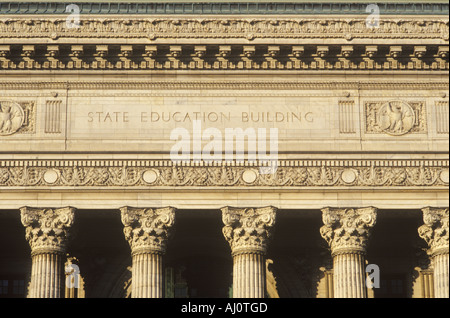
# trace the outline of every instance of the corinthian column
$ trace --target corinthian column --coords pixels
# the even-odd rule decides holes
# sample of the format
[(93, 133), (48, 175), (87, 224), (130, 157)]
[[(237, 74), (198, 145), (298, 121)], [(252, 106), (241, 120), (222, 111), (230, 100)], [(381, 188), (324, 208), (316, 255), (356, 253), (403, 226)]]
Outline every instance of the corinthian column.
[(434, 292), (436, 298), (449, 298), (449, 208), (436, 208), (428, 207), (423, 209), (423, 217), (424, 225), (418, 228), (419, 236), (425, 240), (429, 246), (429, 253), (432, 259), (432, 263), (434, 270)]
[(233, 298), (265, 298), (265, 285), (266, 279), (265, 258), (268, 241), (271, 235), (270, 231), (275, 223), (276, 213), (276, 208), (272, 207), (256, 208), (242, 208), (224, 207), (222, 210), (222, 217), (224, 225), (223, 229), (223, 233), (226, 239), (230, 243), (233, 259)]
[(66, 247), (69, 236), (69, 230), (73, 223), (74, 219), (74, 208), (69, 207), (57, 209), (24, 207), (20, 209), (21, 213), (21, 221), (26, 229), (26, 240), (30, 243), (32, 260), (31, 279), (28, 295), (29, 298), (60, 298), (63, 296), (64, 270), (64, 262), (63, 258), (66, 252)]
[(366, 248), (371, 228), (376, 224), (376, 209), (371, 206), (366, 208), (326, 208), (322, 210), (323, 213), (322, 218), (325, 225), (321, 227), (320, 232), (322, 237), (326, 240), (330, 247), (333, 259), (334, 285), (334, 294), (335, 298), (366, 298), (367, 296), (365, 273), (365, 260)]
[(141, 208), (123, 207), (121, 210), (121, 218), (124, 225), (124, 231), (125, 237), (130, 245), (132, 254), (132, 290), (131, 294), (133, 298), (163, 298), (163, 275), (162, 256), (165, 255), (167, 242), (170, 235), (170, 230), (174, 223), (175, 219), (175, 209), (171, 207), (161, 208)]

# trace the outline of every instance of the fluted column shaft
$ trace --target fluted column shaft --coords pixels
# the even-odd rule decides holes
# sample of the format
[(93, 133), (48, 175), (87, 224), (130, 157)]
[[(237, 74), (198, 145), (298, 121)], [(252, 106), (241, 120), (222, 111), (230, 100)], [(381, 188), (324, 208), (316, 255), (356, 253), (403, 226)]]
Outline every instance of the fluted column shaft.
[(26, 238), (29, 243), (31, 248), (32, 264), (30, 282), (30, 287), (28, 293), (28, 298), (60, 298), (64, 296), (64, 258), (67, 241), (69, 237), (68, 229), (72, 226), (74, 219), (74, 208), (49, 209), (45, 209), (25, 207), (21, 209), (21, 220), (26, 229)]
[(376, 224), (376, 209), (371, 206), (366, 208), (326, 208), (322, 210), (324, 226), (320, 230), (322, 236), (328, 243), (330, 247), (333, 259), (334, 293), (334, 298), (367, 298), (365, 266), (365, 259), (366, 247), (371, 228)]
[(264, 298), (266, 289), (265, 256), (257, 253), (245, 253), (243, 254), (235, 255), (233, 258), (233, 298)]
[(423, 209), (422, 208), (424, 224), (418, 229), (419, 235), (422, 238), (426, 241), (429, 247), (429, 253), (431, 256), (432, 264), (434, 271), (433, 275), (434, 279), (434, 294), (435, 298), (449, 298), (449, 208), (440, 208), (428, 207)]
[(63, 266), (62, 255), (55, 253), (42, 253), (33, 256), (32, 261), (31, 286), (28, 297), (31, 298), (62, 298), (63, 282), (64, 281), (63, 274)]
[(141, 253), (133, 255), (132, 284), (132, 298), (163, 298), (163, 276), (162, 255), (155, 253)]
[(345, 253), (336, 255), (333, 259), (334, 273), (334, 292), (335, 298), (367, 298), (367, 292), (365, 284), (365, 271), (364, 266), (365, 262), (364, 255), (357, 253)]
[(432, 260), (434, 269), (434, 292), (436, 298), (449, 298), (449, 253), (444, 253), (442, 254), (438, 254), (433, 256)]
[(175, 222), (175, 209), (170, 207), (157, 209), (125, 207), (121, 209), (125, 237), (130, 245), (132, 253), (132, 298), (163, 298), (164, 277), (163, 272), (163, 256), (166, 250), (166, 245), (170, 235), (170, 230)]
[(233, 298), (264, 298), (266, 290), (266, 266), (265, 257), (268, 241), (271, 235), (270, 231), (275, 223), (276, 210), (274, 207), (256, 208), (242, 208), (224, 207), (222, 210), (222, 217), (224, 224), (223, 233), (230, 245), (233, 258)]

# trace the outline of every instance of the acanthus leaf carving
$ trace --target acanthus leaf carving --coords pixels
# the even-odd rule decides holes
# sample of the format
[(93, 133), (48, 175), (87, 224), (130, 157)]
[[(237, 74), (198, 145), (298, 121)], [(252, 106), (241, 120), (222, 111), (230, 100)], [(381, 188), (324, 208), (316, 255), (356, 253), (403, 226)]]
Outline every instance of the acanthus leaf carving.
[(269, 206), (270, 207), (256, 208), (244, 208), (226, 207), (222, 208), (222, 220), (224, 224), (223, 231), (223, 235), (230, 245), (233, 256), (242, 253), (258, 253), (265, 254), (267, 249), (267, 244), (271, 237), (271, 232), (276, 220), (276, 208)]
[(423, 217), (424, 225), (420, 226), (418, 230), (419, 236), (424, 239), (430, 248), (429, 252), (433, 255), (441, 253), (449, 253), (449, 208), (440, 208), (428, 207), (423, 209)]
[(74, 223), (75, 209), (71, 207), (60, 208), (56, 209), (50, 208), (38, 208), (24, 207), (20, 209), (21, 213), (21, 221), (26, 229), (26, 239), (29, 243), (32, 251), (32, 255), (40, 253), (51, 253), (53, 252), (64, 253), (66, 248), (67, 243), (70, 236), (69, 230)]
[(171, 234), (171, 230), (175, 222), (175, 208), (171, 207), (159, 208), (145, 208), (123, 207), (121, 210), (121, 219), (124, 226), (124, 231), (125, 237), (131, 248), (132, 254), (143, 253), (165, 253), (168, 240)]
[(367, 207), (365, 208), (326, 208), (322, 210), (322, 218), (324, 225), (320, 229), (321, 236), (326, 240), (330, 247), (333, 255), (341, 253), (353, 253), (357, 252), (361, 253), (365, 253), (371, 230), (376, 223), (377, 209), (373, 207)]

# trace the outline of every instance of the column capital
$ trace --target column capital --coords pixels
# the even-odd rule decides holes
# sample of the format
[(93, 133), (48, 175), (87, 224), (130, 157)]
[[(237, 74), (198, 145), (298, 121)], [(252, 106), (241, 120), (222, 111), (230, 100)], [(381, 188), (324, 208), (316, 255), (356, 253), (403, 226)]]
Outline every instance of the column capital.
[(69, 238), (69, 228), (73, 225), (75, 213), (75, 208), (70, 207), (58, 208), (41, 208), (23, 207), (20, 209), (21, 213), (21, 221), (26, 229), (26, 239), (30, 244), (32, 256), (37, 254), (46, 253), (65, 253), (67, 242)]
[(331, 249), (332, 255), (343, 253), (365, 253), (368, 240), (371, 230), (376, 223), (377, 209), (373, 207), (355, 208), (332, 208), (329, 207), (322, 209), (322, 218), (324, 225), (320, 229), (321, 236), (327, 241)]
[(267, 243), (271, 236), (271, 230), (275, 223), (277, 208), (270, 206), (269, 207), (257, 208), (246, 208), (226, 207), (222, 208), (222, 219), (225, 226), (223, 228), (223, 234), (231, 246), (232, 254), (235, 255), (248, 252), (265, 254), (267, 249)]
[(121, 211), (121, 219), (124, 226), (124, 231), (125, 237), (130, 245), (133, 254), (146, 253), (154, 253), (165, 254), (167, 242), (170, 235), (170, 230), (175, 222), (175, 208), (171, 207), (157, 208), (144, 208), (124, 207), (120, 209)]
[(449, 254), (449, 208), (425, 207), (427, 208), (422, 209), (423, 213), (423, 217), (424, 225), (419, 227), (418, 232), (420, 237), (425, 240), (430, 248), (430, 254), (435, 255), (445, 253)]

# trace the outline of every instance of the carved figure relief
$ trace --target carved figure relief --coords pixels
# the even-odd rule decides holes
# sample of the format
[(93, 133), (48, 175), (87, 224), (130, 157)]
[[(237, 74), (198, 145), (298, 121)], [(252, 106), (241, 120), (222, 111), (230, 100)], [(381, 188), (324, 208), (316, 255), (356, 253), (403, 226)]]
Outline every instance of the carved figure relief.
[(23, 110), (21, 106), (15, 102), (5, 101), (0, 101), (0, 135), (10, 135), (15, 133), (21, 128), (23, 124), (25, 119), (25, 115)]
[(379, 117), (380, 128), (385, 132), (389, 134), (396, 135), (402, 135), (410, 131), (414, 124), (415, 120), (415, 116), (414, 112), (411, 107), (407, 104), (403, 102), (388, 102), (381, 107)]
[(426, 111), (424, 102), (409, 102), (397, 100), (382, 102), (369, 102), (365, 103), (365, 115), (366, 133), (383, 133), (395, 136), (399, 136), (411, 133), (425, 133), (427, 130)]

